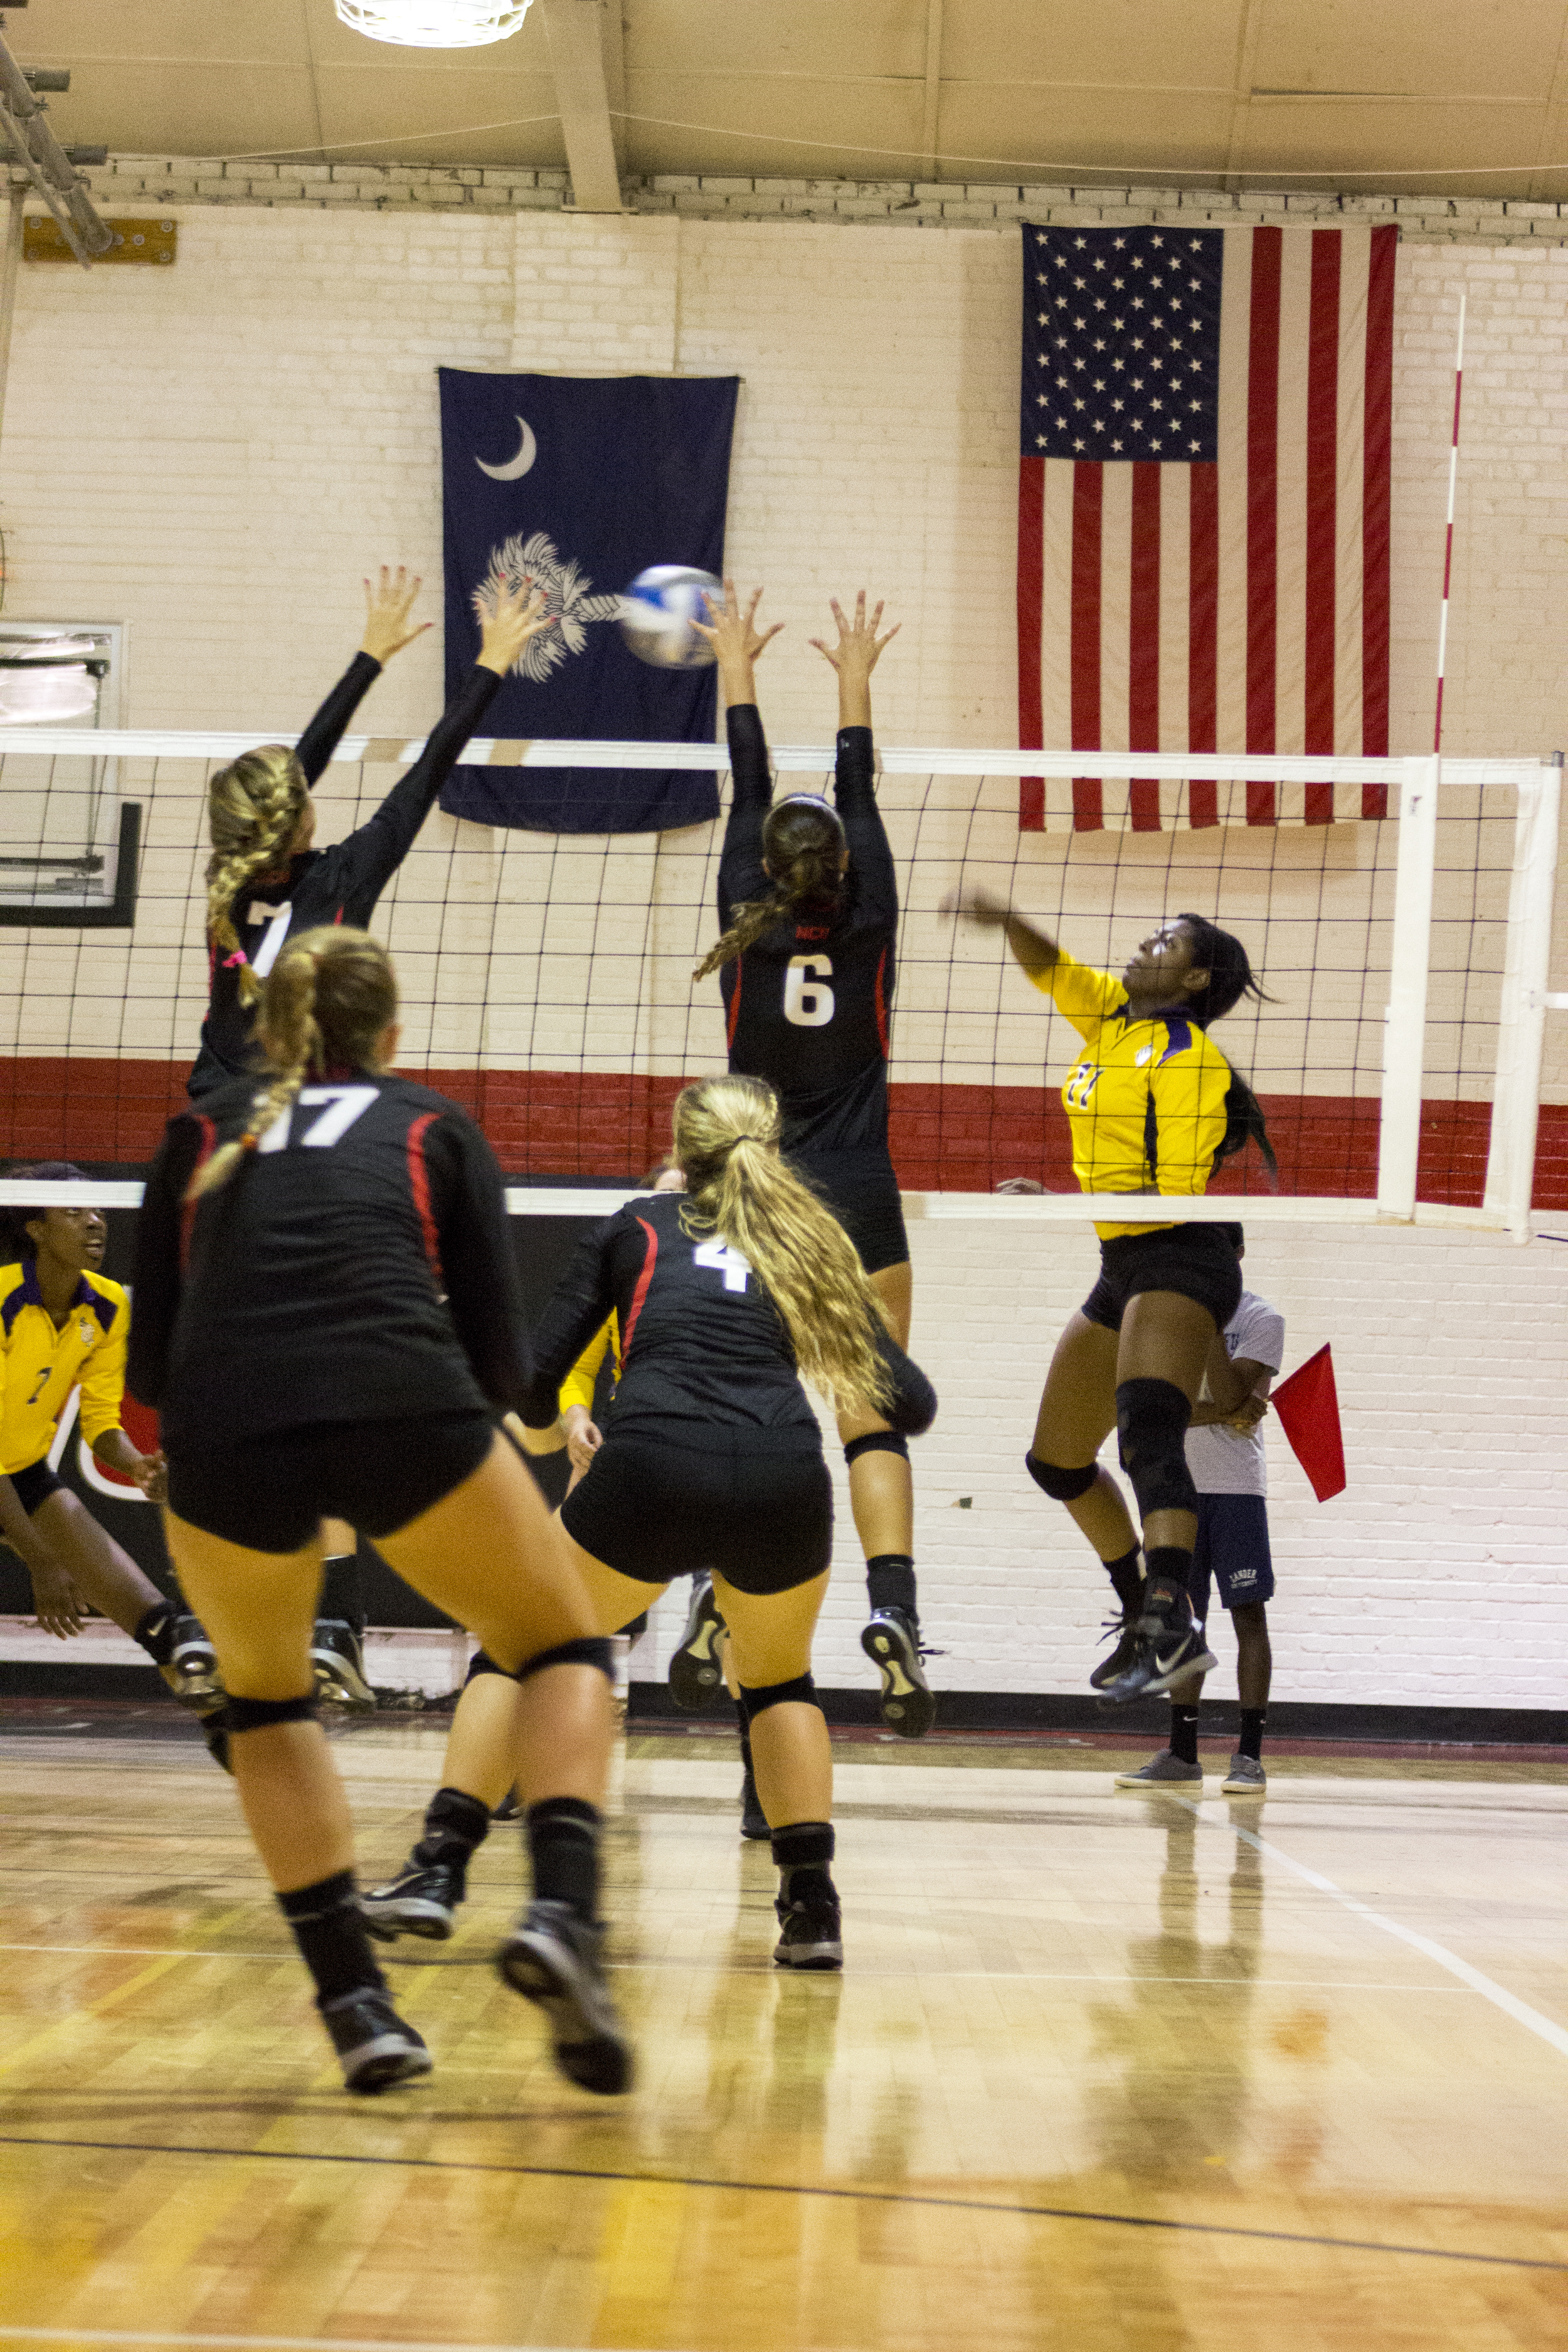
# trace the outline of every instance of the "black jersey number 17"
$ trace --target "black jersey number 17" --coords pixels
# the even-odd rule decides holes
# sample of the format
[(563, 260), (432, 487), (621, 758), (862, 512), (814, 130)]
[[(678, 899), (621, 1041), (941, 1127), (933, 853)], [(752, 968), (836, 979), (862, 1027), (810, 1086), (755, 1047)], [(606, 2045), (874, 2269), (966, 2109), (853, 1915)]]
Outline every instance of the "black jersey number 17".
[(285, 1150), (289, 1144), (293, 1108), (321, 1108), (321, 1115), (307, 1126), (297, 1140), (305, 1147), (330, 1148), (339, 1140), (378, 1097), (379, 1089), (373, 1086), (321, 1086), (302, 1087), (295, 1104), (277, 1119), (258, 1142), (258, 1153), (274, 1153)]

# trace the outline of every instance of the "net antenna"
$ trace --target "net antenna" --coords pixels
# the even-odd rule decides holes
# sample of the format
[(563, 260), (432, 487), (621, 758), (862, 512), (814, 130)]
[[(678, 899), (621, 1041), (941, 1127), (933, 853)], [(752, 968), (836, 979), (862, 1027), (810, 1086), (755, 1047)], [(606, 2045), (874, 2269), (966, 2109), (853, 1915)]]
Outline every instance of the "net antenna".
[[(1136, 753), (1161, 794), (1161, 829), (1131, 793), (1128, 751), (886, 747), (878, 790), (904, 905), (892, 1028), (892, 1145), (913, 1219), (1168, 1222), (1169, 1201), (1125, 1195), (1100, 1202), (1075, 1190), (1058, 1091), (1078, 1039), (989, 936), (956, 929), (938, 913), (943, 895), (966, 877), (1007, 894), (1087, 962), (1117, 967), (1146, 928), (1192, 908), (1242, 936), (1275, 1003), (1233, 1013), (1220, 1036), (1263, 1100), (1284, 1171), (1280, 1195), (1263, 1193), (1255, 1159), (1229, 1161), (1182, 1217), (1258, 1223), (1464, 1224), (1528, 1236), (1562, 769), (1531, 760)], [(492, 830), (435, 814), (389, 887), (373, 925), (396, 955), (405, 1005), (402, 1064), (474, 1110), (515, 1180), (518, 1213), (582, 1214), (627, 1196), (668, 1136), (668, 1106), (682, 1080), (725, 1066), (719, 990), (690, 976), (715, 933), (720, 825), (613, 837)], [(206, 1000), (205, 799), (207, 775), (265, 732), (207, 734), (25, 728), (0, 734), (0, 811), (18, 806), (14, 771), (83, 751), (129, 763), (150, 835), (129, 944), (68, 946), (38, 927), (15, 933), (9, 982), (0, 966), (0, 1153), (122, 1166), (146, 1161), (183, 1093)], [(463, 756), (470, 765), (711, 770), (723, 760), (711, 745), (479, 740)], [(368, 818), (419, 742), (348, 736), (318, 788), (325, 840)], [(827, 743), (773, 747), (780, 780), (822, 790), (834, 764)], [(1047, 830), (1019, 833), (1016, 780), (1040, 776)], [(1073, 828), (1073, 779), (1097, 779), (1103, 829)], [(1032, 1198), (995, 1194), (998, 1180), (1026, 1174), (1048, 1186)], [(1383, 803), (1390, 817), (1330, 821)]]

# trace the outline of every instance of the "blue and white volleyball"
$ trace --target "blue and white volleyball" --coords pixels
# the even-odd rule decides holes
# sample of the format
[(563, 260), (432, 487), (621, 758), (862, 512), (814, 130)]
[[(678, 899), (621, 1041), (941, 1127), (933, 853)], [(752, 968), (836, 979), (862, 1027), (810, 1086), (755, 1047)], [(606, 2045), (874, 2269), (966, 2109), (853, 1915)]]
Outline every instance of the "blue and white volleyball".
[(623, 595), (619, 618), (626, 643), (637, 657), (654, 667), (689, 668), (710, 665), (715, 658), (713, 648), (692, 626), (693, 620), (707, 624), (710, 618), (707, 598), (722, 607), (722, 583), (704, 571), (668, 563), (649, 567), (638, 575)]

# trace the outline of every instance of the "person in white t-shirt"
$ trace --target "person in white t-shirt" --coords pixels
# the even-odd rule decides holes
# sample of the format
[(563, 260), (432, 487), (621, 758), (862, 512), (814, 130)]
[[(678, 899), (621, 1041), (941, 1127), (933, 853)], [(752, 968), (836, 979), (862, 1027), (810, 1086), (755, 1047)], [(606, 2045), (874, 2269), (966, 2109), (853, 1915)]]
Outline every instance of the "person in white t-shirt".
[[(1258, 1794), (1267, 1788), (1260, 1748), (1272, 1670), (1266, 1606), (1275, 1591), (1267, 1513), (1267, 1469), (1261, 1424), (1270, 1385), (1283, 1363), (1285, 1319), (1269, 1302), (1245, 1287), (1239, 1305), (1215, 1344), (1186, 1440), (1186, 1457), (1198, 1494), (1198, 1519), (1189, 1591), (1194, 1621), (1206, 1621), (1212, 1584), (1237, 1633), (1240, 1725), (1239, 1745), (1222, 1786), (1226, 1794)], [(1202, 1677), (1199, 1674), (1170, 1690), (1171, 1745), (1137, 1770), (1117, 1776), (1120, 1786), (1202, 1785), (1203, 1773), (1196, 1751)], [(1221, 1225), (1241, 1258), (1246, 1254), (1243, 1227)]]

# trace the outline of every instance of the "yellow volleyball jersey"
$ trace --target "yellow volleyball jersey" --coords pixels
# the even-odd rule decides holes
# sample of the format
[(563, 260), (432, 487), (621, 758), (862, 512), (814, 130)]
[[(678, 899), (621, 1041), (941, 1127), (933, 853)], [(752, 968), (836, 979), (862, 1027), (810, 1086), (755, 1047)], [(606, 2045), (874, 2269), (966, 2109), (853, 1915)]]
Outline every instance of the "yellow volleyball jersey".
[(89, 1443), (121, 1425), (131, 1302), (123, 1286), (97, 1274), (83, 1272), (64, 1325), (58, 1330), (43, 1301), (33, 1260), (0, 1266), (0, 1349), (4, 1357), (4, 1383), (0, 1394), (0, 1473), (8, 1475), (45, 1459), (54, 1440), (59, 1418), (73, 1387), (80, 1387), (80, 1426)]
[(591, 1414), (597, 1379), (606, 1350), (611, 1351), (614, 1375), (618, 1381), (621, 1367), (619, 1329), (616, 1317), (613, 1312), (560, 1386), (558, 1405), (563, 1414), (570, 1406), (579, 1405)]
[[(1117, 976), (1079, 963), (1063, 951), (1052, 967), (1032, 978), (1084, 1038), (1084, 1050), (1061, 1091), (1071, 1130), (1074, 1171), (1084, 1192), (1203, 1195), (1226, 1128), (1226, 1097), (1233, 1076), (1228, 1064), (1201, 1027), (1175, 1010), (1138, 1021), (1128, 1018), (1126, 988)], [(1097, 1223), (1101, 1240), (1164, 1229), (1157, 1224)]]

